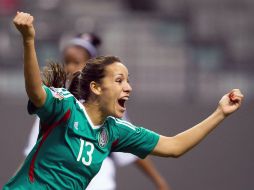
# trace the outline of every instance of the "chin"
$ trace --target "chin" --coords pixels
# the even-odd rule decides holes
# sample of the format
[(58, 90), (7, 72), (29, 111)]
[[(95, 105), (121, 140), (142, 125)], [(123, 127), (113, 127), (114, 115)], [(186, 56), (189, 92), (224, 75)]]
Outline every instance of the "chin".
[(124, 114), (125, 113), (116, 113), (114, 116), (114, 117), (122, 119), (120, 118), (123, 118)]

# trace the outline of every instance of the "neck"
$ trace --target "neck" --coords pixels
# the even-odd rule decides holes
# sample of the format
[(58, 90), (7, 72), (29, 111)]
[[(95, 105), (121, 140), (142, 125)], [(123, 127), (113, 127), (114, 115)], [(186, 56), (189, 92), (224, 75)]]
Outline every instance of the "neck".
[(98, 105), (94, 103), (85, 103), (87, 102), (83, 103), (84, 106), (88, 115), (92, 122), (95, 126), (98, 125), (99, 125), (103, 124), (107, 116), (105, 116)]

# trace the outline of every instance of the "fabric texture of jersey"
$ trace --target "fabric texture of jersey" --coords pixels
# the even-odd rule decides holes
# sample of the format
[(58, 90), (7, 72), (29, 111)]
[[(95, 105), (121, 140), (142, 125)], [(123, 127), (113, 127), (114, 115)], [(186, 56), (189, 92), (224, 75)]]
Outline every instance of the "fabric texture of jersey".
[(130, 152), (142, 158), (146, 157), (153, 149), (156, 145), (160, 136), (153, 132), (143, 128), (134, 126), (128, 122), (112, 117), (108, 117), (100, 128), (95, 128), (87, 114), (83, 105), (75, 99), (71, 93), (65, 89), (61, 88), (49, 88), (44, 86), (47, 96), (45, 104), (38, 109), (29, 102), (28, 106), (28, 110), (30, 114), (36, 113), (40, 118), (41, 127), (36, 145), (29, 154), (20, 170), (3, 188), (3, 190), (31, 190), (38, 189), (42, 190), (51, 189), (73, 189), (77, 190), (85, 189), (92, 178), (99, 170), (104, 159), (108, 156), (111, 151), (115, 151)]
[[(116, 166), (125, 166), (130, 164), (134, 162), (138, 159), (135, 155), (129, 153), (117, 152), (112, 152), (103, 162), (101, 167), (99, 171), (93, 178), (90, 182), (86, 190), (113, 190), (117, 189), (116, 178)], [(32, 129), (29, 135), (29, 139), (26, 146), (24, 150), (24, 156), (26, 157), (30, 152), (36, 143), (39, 132), (39, 126), (40, 120), (37, 116), (32, 127)], [(129, 121), (128, 115), (126, 111), (125, 111), (124, 115), (123, 120)]]

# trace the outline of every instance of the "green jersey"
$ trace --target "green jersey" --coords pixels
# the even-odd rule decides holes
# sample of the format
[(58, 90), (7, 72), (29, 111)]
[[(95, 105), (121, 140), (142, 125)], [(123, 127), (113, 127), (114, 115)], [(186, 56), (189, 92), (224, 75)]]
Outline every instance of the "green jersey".
[(47, 190), (57, 189), (61, 190), (66, 189), (74, 190), (85, 189), (90, 181), (96, 174), (99, 170), (104, 159), (113, 151), (130, 152), (142, 158), (146, 157), (155, 147), (159, 139), (159, 135), (141, 127), (137, 127), (126, 121), (109, 116), (101, 126), (94, 126), (91, 121), (83, 105), (78, 101), (74, 97), (70, 92), (63, 88), (49, 88), (44, 86), (47, 96), (45, 104), (39, 109), (34, 106), (29, 101), (28, 110), (30, 114), (36, 113), (40, 118), (41, 126), (39, 136), (36, 144), (26, 159), (21, 169), (3, 188), (3, 190)]

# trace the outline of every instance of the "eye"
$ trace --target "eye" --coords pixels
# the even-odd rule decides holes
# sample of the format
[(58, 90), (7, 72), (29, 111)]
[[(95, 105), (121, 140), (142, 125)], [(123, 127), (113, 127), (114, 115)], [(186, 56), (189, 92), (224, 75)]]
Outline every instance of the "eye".
[(116, 80), (117, 83), (122, 83), (122, 79), (119, 78), (117, 79)]

